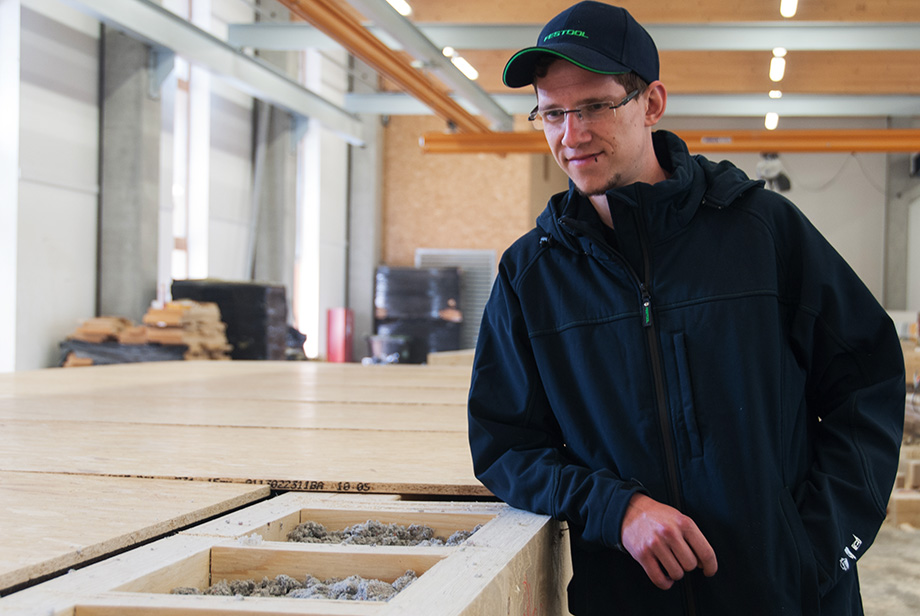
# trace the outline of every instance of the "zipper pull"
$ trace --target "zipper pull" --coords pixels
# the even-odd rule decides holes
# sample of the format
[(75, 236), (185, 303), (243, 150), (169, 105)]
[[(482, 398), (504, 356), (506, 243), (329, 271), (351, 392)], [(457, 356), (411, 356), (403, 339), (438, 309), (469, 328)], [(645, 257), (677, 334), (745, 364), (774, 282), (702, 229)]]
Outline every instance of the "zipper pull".
[(645, 284), (640, 284), (641, 297), (642, 301), (641, 310), (641, 316), (644, 327), (650, 327), (652, 324), (651, 301), (650, 295)]

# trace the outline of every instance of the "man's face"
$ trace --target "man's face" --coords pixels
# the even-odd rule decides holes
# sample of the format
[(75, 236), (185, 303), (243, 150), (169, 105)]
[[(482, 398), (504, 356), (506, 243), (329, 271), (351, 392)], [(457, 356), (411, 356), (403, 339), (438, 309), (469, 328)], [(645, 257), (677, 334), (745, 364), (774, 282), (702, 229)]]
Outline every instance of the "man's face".
[[(557, 125), (545, 124), (544, 132), (555, 159), (580, 191), (587, 195), (602, 194), (609, 189), (634, 183), (647, 177), (649, 160), (654, 161), (649, 129), (646, 123), (644, 112), (646, 97), (641, 93), (636, 99), (617, 109), (607, 111), (597, 120), (590, 123), (580, 119), (576, 113), (565, 114), (563, 121)], [(627, 94), (624, 88), (611, 77), (584, 70), (567, 61), (557, 60), (551, 64), (546, 76), (537, 78), (535, 85), (539, 110), (558, 109), (568, 110), (599, 102), (619, 103)]]

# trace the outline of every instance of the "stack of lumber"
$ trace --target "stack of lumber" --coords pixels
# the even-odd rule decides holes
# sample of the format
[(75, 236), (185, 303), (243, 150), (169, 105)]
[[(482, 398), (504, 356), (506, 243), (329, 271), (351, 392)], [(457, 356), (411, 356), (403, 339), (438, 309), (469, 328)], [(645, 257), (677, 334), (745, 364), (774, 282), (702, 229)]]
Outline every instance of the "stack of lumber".
[(162, 308), (150, 308), (143, 317), (148, 341), (166, 345), (185, 345), (188, 349), (184, 357), (188, 360), (198, 359), (229, 360), (232, 347), (228, 342), (226, 334), (226, 325), (221, 319), (220, 310), (216, 303), (187, 300), (179, 300), (166, 303)]
[(92, 343), (98, 343), (114, 341), (123, 344), (147, 344), (146, 327), (138, 326), (128, 319), (114, 316), (102, 316), (85, 320), (68, 338)]

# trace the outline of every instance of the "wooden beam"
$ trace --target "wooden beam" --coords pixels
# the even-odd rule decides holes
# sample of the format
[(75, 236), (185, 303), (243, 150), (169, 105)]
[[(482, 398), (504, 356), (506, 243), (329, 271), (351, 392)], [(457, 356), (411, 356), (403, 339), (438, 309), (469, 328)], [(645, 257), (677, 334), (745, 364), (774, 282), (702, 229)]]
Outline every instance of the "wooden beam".
[(471, 114), (433, 83), (420, 71), (416, 69), (403, 57), (392, 50), (367, 29), (351, 14), (331, 0), (280, 0), (294, 15), (307, 21), (338, 42), (351, 53), (397, 84), (407, 92), (432, 109), (436, 114), (457, 126), (459, 130), (472, 133), (487, 133), (490, 129), (481, 119)]
[[(836, 130), (816, 129), (812, 130), (741, 131), (675, 130), (686, 142), (692, 152), (920, 152), (920, 129), (870, 129)], [(420, 139), (420, 146), (425, 153), (442, 154), (492, 153), (497, 154), (545, 154), (549, 151), (543, 132), (531, 131), (482, 134), (462, 134), (426, 133)]]

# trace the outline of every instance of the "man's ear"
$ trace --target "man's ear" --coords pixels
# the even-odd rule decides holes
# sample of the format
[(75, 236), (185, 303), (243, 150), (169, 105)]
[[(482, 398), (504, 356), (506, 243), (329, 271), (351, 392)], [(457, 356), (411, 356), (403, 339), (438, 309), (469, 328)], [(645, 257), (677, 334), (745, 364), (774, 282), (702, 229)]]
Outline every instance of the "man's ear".
[(653, 81), (647, 88), (645, 94), (646, 103), (645, 114), (645, 125), (650, 127), (655, 125), (659, 122), (665, 111), (667, 99), (667, 93), (665, 88), (661, 81)]

